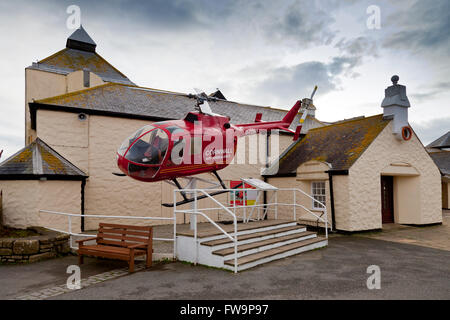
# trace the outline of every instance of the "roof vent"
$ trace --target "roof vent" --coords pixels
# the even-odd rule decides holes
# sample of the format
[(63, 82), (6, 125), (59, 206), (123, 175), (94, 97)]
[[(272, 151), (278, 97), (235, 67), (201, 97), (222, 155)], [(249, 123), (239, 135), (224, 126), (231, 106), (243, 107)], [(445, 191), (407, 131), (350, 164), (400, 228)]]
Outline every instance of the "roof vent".
[(93, 52), (95, 52), (96, 46), (96, 44), (84, 29), (81, 25), (80, 28), (79, 28), (73, 32), (71, 36), (67, 39), (66, 46), (68, 48), (84, 51)]

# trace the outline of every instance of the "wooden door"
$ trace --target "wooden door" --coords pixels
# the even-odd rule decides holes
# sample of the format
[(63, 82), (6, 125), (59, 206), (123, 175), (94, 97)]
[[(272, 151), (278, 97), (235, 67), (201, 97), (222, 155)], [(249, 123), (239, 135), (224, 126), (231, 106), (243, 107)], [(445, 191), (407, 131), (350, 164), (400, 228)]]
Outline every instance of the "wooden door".
[(382, 223), (394, 223), (394, 217), (393, 194), (393, 176), (381, 176), (381, 193), (382, 215)]

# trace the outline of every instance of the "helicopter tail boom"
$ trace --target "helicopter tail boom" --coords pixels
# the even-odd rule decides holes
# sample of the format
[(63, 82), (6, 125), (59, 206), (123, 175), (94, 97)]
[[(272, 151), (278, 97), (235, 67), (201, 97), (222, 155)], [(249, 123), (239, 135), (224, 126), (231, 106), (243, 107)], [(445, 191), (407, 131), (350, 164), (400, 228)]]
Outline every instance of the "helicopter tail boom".
[(289, 127), (292, 122), (297, 114), (301, 106), (301, 101), (297, 101), (293, 107), (291, 109), (281, 121), (284, 123), (288, 123), (290, 125), (286, 126)]
[(298, 113), (301, 106), (301, 101), (297, 101), (295, 104), (283, 118), (282, 120), (278, 121), (264, 122), (260, 120), (260, 117), (256, 117), (256, 123), (238, 124), (237, 123), (236, 127), (249, 130), (253, 129), (256, 130), (275, 130), (277, 129), (292, 132), (290, 129), (288, 129), (295, 117)]

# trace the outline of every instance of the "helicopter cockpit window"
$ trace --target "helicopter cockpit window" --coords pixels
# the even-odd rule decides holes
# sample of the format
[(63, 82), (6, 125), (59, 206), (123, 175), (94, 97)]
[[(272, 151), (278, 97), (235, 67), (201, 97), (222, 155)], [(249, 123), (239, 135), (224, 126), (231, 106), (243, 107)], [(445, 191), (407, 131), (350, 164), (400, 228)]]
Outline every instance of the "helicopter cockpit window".
[(139, 129), (124, 141), (118, 150), (118, 153), (123, 156), (126, 151), (133, 142), (141, 135), (145, 132), (147, 132), (155, 128), (155, 127), (151, 125), (147, 125)]
[(164, 159), (166, 153), (168, 148), (169, 142), (168, 136), (164, 130), (157, 128), (140, 137), (137, 141), (135, 141), (126, 154), (125, 158), (133, 162), (141, 164), (154, 165), (161, 164)]

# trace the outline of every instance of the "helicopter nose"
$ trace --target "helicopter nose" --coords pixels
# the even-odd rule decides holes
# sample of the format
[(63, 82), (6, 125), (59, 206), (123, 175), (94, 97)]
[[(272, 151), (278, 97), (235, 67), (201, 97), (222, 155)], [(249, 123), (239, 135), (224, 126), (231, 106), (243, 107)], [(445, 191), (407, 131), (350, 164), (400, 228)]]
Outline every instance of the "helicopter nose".
[(128, 175), (128, 166), (127, 161), (124, 156), (123, 156), (119, 154), (117, 156), (117, 165), (120, 170), (124, 173)]

